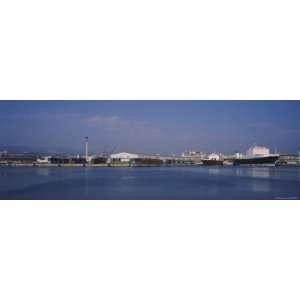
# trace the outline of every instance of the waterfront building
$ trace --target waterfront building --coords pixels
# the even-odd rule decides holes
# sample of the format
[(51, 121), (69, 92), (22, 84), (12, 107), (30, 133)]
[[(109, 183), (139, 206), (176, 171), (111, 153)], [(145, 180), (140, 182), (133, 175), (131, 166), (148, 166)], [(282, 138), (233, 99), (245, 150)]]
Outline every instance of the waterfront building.
[(118, 164), (125, 165), (136, 166), (155, 165), (159, 165), (163, 163), (163, 160), (159, 157), (161, 156), (154, 155), (138, 154), (123, 152), (119, 153), (110, 155), (110, 157), (108, 163), (109, 163), (113, 165), (120, 165)]
[(241, 152), (237, 152), (235, 153), (233, 158), (239, 159), (240, 158), (244, 157), (244, 156)]
[(181, 155), (182, 157), (193, 158), (203, 158), (207, 155), (203, 152), (197, 151), (193, 151), (189, 150), (188, 151), (184, 151)]
[(102, 156), (94, 156), (93, 158), (92, 156), (90, 163), (95, 164), (105, 164), (107, 162), (107, 158)]
[(50, 159), (50, 163), (53, 164), (68, 164), (70, 163), (70, 159), (66, 157), (51, 157)]
[(51, 156), (47, 156), (45, 157), (41, 157), (37, 158), (37, 163), (40, 164), (50, 164), (51, 162), (50, 163)]
[(205, 160), (206, 154), (204, 152), (196, 151), (186, 151), (182, 153), (181, 156), (183, 159), (188, 160), (192, 163), (198, 164), (203, 162), (202, 161), (204, 158)]
[(281, 153), (280, 158), (278, 162), (279, 165), (300, 165), (300, 163), (299, 156), (296, 154), (282, 154)]
[(36, 155), (32, 154), (7, 154), (7, 155), (0, 157), (0, 161), (3, 163), (24, 164), (36, 163), (37, 157)]
[(187, 163), (191, 164), (192, 162), (190, 158), (180, 156), (172, 155), (158, 155), (140, 154), (121, 152), (122, 153), (111, 154), (108, 163), (116, 164), (120, 163), (121, 164), (132, 164), (136, 165), (140, 164), (143, 165), (147, 165), (156, 164), (154, 165), (164, 164), (168, 165), (173, 164), (182, 164)]
[(111, 154), (110, 156), (110, 160), (112, 161), (129, 162), (135, 159), (141, 158), (141, 156), (137, 154), (130, 153), (124, 152), (120, 152), (122, 153)]
[(86, 155), (84, 159), (86, 160), (86, 162), (91, 163), (94, 158), (94, 156), (90, 155), (87, 156)]

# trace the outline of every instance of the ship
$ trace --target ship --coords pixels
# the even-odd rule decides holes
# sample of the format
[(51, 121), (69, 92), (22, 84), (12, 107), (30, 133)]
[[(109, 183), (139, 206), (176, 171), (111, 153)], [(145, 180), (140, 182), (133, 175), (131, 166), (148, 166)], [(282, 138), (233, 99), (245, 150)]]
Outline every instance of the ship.
[(233, 159), (233, 165), (257, 165), (274, 166), (280, 157), (280, 155), (278, 154), (270, 154), (270, 150), (268, 148), (261, 146), (252, 146), (247, 152), (246, 156), (242, 156), (239, 154), (237, 154), (236, 158)]
[(237, 158), (233, 159), (233, 165), (275, 165), (276, 161), (279, 159), (280, 155), (278, 154), (271, 154), (269, 155), (261, 156), (249, 157)]
[(204, 159), (202, 159), (202, 164), (206, 166), (219, 166), (223, 165), (224, 162), (223, 159), (221, 159), (220, 155), (216, 154), (217, 153), (213, 153), (209, 155), (208, 158)]

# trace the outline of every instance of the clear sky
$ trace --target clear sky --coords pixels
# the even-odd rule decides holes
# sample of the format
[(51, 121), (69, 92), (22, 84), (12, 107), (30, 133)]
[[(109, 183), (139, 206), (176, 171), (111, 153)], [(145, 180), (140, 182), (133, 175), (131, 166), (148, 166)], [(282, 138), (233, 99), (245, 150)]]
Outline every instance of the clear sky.
[(186, 149), (208, 152), (216, 151), (227, 153), (232, 153), (237, 150), (243, 152), (254, 144), (267, 146), (273, 151), (276, 146), (279, 153), (296, 152), (300, 144), (300, 101), (0, 101), (0, 150), (13, 146), (39, 148), (83, 153), (84, 149), (83, 141), (85, 136), (89, 136), (91, 153), (101, 153), (105, 151), (112, 151), (119, 152), (123, 151), (153, 153), (180, 153)]

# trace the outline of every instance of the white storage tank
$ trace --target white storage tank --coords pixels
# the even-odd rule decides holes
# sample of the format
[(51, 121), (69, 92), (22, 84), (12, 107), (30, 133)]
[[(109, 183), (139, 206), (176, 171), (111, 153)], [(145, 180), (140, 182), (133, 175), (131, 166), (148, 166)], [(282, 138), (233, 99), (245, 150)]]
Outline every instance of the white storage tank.
[(265, 156), (270, 155), (270, 149), (266, 148), (268, 147), (260, 146), (252, 146), (252, 147), (248, 149), (247, 154), (247, 156)]

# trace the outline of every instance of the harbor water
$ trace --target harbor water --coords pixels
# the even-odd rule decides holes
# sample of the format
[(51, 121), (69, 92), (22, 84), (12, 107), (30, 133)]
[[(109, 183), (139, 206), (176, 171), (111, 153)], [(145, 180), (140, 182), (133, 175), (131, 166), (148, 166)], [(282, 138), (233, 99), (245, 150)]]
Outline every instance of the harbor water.
[(300, 167), (278, 167), (215, 166), (165, 167), (130, 168), (122, 167), (118, 168), (102, 167), (98, 168), (80, 167), (76, 168), (64, 167), (4, 167), (0, 168), (0, 199), (81, 199), (85, 200), (92, 199), (151, 199), (155, 200), (164, 199), (272, 199), (300, 199)]

